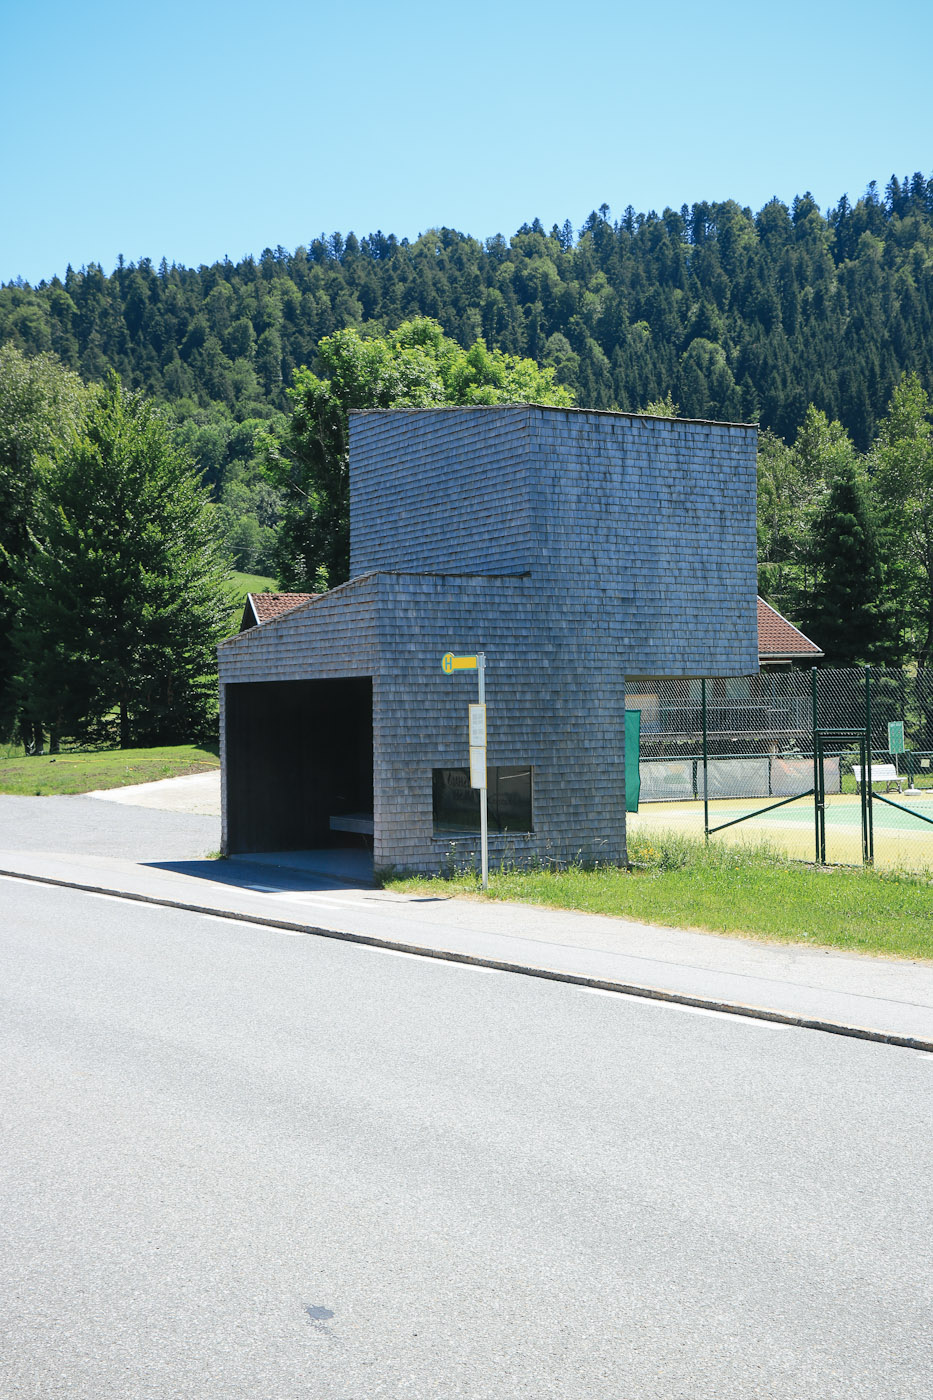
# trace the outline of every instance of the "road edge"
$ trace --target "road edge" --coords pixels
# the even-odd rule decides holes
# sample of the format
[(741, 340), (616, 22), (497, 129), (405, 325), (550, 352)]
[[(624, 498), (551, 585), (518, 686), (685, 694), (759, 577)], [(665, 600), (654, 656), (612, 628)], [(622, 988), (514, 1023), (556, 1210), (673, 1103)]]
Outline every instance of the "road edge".
[(0, 877), (158, 906), (220, 919), (363, 945), (437, 960), (474, 966), (651, 1000), (718, 1012), (933, 1054), (933, 1041), (881, 1031), (877, 1029), (797, 1015), (775, 1009), (691, 995), (673, 990), (580, 975), (556, 969), (477, 956), (455, 950), (431, 947), (264, 916), (217, 908), (184, 901), (14, 870), (0, 869)]

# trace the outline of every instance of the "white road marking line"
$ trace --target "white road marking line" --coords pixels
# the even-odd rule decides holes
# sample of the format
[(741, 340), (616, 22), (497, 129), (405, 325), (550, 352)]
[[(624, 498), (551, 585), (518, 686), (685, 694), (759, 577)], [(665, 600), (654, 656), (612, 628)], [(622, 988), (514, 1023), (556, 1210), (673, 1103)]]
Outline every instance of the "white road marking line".
[[(167, 905), (155, 900), (135, 899), (115, 894), (72, 886), (58, 886), (39, 880), (29, 880), (16, 875), (0, 874), (0, 880), (20, 884), (40, 885), (45, 888), (66, 888), (93, 898), (156, 910), (169, 909), (173, 912), (190, 912), (205, 918), (253, 930), (264, 928), (271, 932), (292, 937), (307, 937), (309, 931), (298, 929), (284, 929), (249, 918), (239, 918), (206, 909), (186, 910), (182, 907)], [(779, 1030), (797, 1029), (789, 1024), (738, 1013), (688, 1005), (683, 1003), (602, 988), (586, 987), (579, 984), (569, 984), (590, 995), (604, 996), (645, 1006), (665, 1007), (691, 1014)], [(387, 955), (464, 968), (472, 971), (505, 975), (507, 970), (461, 961), (455, 958), (439, 958), (428, 953), (412, 952), (362, 942), (358, 945)], [(351, 901), (336, 901), (330, 904), (318, 901), (320, 907), (332, 909), (350, 905)], [(916, 1051), (928, 1064), (933, 1066), (933, 1055), (926, 1051)], [(372, 910), (373, 905), (353, 901), (353, 906)]]
[(678, 1010), (685, 1013), (743, 1023), (759, 1027), (786, 1030), (794, 1028), (783, 1023), (710, 1008), (698, 1007), (654, 997), (641, 997), (630, 993), (616, 992), (608, 989), (581, 987), (580, 990), (592, 995), (604, 996), (637, 1004), (643, 1006), (648, 1005)]
[(308, 931), (303, 929), (287, 929), (227, 915), (213, 914), (208, 911), (198, 911), (200, 917), (208, 919), (213, 923), (223, 923), (233, 925), (240, 928), (248, 929), (253, 932), (260, 930), (277, 935), (301, 938), (308, 937)]
[[(139, 900), (124, 896), (70, 886), (60, 886), (48, 885), (43, 882), (30, 882), (34, 885), (39, 884), (48, 889), (63, 889), (68, 892), (78, 893), (93, 899), (105, 900), (112, 903), (116, 902), (131, 906), (135, 908), (166, 909), (163, 904), (146, 900)], [(181, 912), (176, 910), (172, 912)]]
[(410, 952), (403, 950), (381, 947), (370, 944), (365, 944), (364, 946), (374, 952), (389, 956), (410, 959), (415, 959), (421, 961), (440, 961), (436, 959), (426, 959), (423, 954)]
[(364, 944), (372, 951), (386, 955), (433, 963), (439, 966), (449, 967), (454, 966), (474, 972), (479, 972), (501, 976), (506, 975), (505, 970), (463, 961), (453, 958), (436, 957), (427, 952), (410, 951), (388, 948), (373, 944)]
[[(271, 894), (294, 903), (306, 904), (330, 910), (339, 910), (345, 908), (361, 908), (371, 912), (380, 912), (385, 907), (378, 901), (369, 902), (346, 900), (331, 896), (312, 893), (291, 892), (278, 889), (233, 886), (246, 894), (256, 893)], [(119, 894), (87, 889), (72, 884), (58, 885), (39, 879), (2, 874), (0, 879), (18, 884), (42, 885), (46, 888), (64, 888), (93, 897), (114, 900), (125, 903), (149, 903), (147, 899), (135, 900)], [(153, 896), (157, 901), (160, 896)]]

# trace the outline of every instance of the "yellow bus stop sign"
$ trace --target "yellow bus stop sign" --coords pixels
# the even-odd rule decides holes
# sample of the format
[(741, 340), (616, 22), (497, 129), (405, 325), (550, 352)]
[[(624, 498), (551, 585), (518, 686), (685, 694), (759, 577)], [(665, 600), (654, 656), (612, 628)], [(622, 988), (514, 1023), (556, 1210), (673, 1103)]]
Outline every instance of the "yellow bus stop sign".
[(468, 656), (457, 656), (449, 652), (444, 654), (441, 661), (442, 671), (446, 674), (451, 674), (457, 671), (478, 670), (478, 659), (476, 655)]

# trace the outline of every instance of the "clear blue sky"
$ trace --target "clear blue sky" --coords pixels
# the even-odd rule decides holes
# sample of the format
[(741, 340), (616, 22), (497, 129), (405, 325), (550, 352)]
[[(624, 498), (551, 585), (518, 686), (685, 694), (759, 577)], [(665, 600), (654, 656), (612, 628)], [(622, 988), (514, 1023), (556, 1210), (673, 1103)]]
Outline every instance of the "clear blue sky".
[(540, 217), (547, 227), (570, 218), (576, 228), (603, 201), (618, 215), (630, 203), (639, 211), (730, 197), (756, 210), (774, 194), (788, 201), (809, 188), (824, 209), (845, 192), (854, 200), (874, 177), (883, 188), (892, 172), (933, 174), (929, 63), (933, 10), (929, 0), (807, 0), (772, 5), (674, 0), (583, 4), (480, 0), (458, 7), (420, 0), (248, 4), (169, 0), (143, 8), (122, 3), (0, 0), (0, 148), (5, 207), (0, 222), (0, 281), (20, 276), (34, 282), (94, 260), (110, 270), (118, 253), (197, 265), (281, 244), (290, 249), (326, 231), (389, 232), (410, 237), (441, 223), (484, 238)]

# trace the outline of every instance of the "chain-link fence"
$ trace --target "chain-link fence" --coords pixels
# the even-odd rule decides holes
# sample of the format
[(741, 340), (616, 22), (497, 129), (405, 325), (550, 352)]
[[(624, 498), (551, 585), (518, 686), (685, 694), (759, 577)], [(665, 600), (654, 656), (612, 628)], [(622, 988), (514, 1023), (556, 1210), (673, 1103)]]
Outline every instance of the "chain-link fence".
[(715, 839), (767, 839), (798, 858), (844, 862), (874, 859), (877, 863), (919, 869), (933, 868), (933, 670), (866, 669), (762, 672), (758, 675), (702, 680), (671, 679), (629, 680), (627, 706), (641, 711), (640, 800), (638, 824), (709, 832)]

